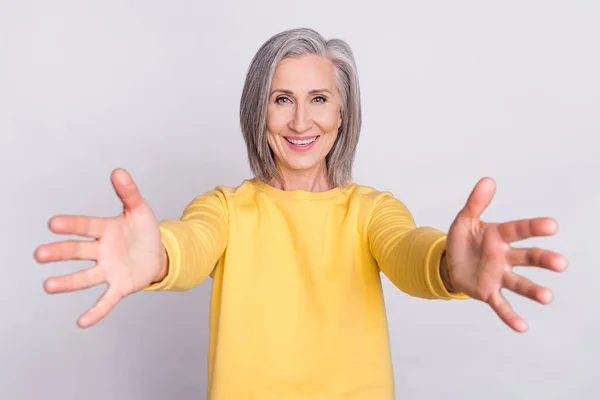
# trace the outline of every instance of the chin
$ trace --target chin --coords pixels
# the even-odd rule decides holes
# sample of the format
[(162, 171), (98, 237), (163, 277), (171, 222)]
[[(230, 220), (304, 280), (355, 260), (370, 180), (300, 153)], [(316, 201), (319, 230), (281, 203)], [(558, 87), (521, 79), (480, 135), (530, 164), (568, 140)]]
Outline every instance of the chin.
[(313, 170), (317, 168), (321, 165), (321, 162), (315, 161), (305, 162), (307, 161), (285, 160), (284, 161), (284, 165), (286, 165), (290, 170), (295, 171), (308, 171)]

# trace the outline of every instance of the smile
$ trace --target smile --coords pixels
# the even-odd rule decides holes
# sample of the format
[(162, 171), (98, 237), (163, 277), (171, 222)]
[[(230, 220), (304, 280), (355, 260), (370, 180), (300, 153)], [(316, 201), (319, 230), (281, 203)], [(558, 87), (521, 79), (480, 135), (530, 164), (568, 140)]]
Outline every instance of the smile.
[(307, 137), (283, 137), (287, 140), (288, 145), (293, 151), (298, 152), (308, 152), (314, 147), (317, 140), (320, 136), (318, 134), (317, 136)]
[(294, 145), (301, 146), (307, 146), (315, 142), (318, 137), (319, 136), (315, 136), (315, 137), (304, 139), (294, 139), (287, 137), (284, 138), (290, 143)]

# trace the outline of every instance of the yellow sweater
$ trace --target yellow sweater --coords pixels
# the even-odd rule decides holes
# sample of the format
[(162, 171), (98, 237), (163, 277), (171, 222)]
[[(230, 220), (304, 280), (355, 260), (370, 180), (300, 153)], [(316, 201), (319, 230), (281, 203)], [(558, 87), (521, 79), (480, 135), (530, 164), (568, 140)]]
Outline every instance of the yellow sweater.
[(207, 398), (214, 400), (285, 400), (308, 399), (381, 400), (394, 398), (394, 386), (388, 332), (380, 275), (380, 270), (401, 290), (412, 296), (434, 299), (467, 298), (462, 294), (450, 294), (444, 287), (439, 272), (440, 259), (445, 248), (445, 233), (426, 227), (416, 227), (409, 210), (389, 193), (356, 184), (323, 192), (283, 191), (254, 179), (245, 181), (237, 188), (219, 187), (194, 199), (185, 210), (180, 220), (167, 220), (160, 223), (163, 244), (169, 257), (169, 272), (163, 281), (148, 286), (146, 290), (188, 290), (212, 275), (213, 283), (210, 311), (210, 333)]

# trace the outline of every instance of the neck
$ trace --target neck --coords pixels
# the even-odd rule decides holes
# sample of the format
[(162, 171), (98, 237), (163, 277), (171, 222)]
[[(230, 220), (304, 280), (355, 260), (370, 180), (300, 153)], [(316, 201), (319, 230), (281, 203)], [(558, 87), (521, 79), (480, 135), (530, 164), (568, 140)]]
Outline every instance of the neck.
[(328, 178), (325, 163), (323, 165), (309, 170), (292, 170), (285, 168), (279, 168), (280, 180), (274, 180), (269, 184), (278, 189), (287, 191), (296, 190), (302, 190), (312, 192), (323, 192), (332, 189), (331, 185)]

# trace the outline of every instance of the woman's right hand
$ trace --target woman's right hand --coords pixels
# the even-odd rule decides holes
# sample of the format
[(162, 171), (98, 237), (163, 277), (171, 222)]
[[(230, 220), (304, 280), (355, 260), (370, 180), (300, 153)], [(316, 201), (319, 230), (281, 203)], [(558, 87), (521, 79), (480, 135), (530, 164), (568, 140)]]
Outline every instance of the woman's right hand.
[(77, 324), (84, 329), (95, 324), (107, 315), (121, 299), (144, 288), (151, 283), (162, 280), (166, 274), (168, 266), (166, 254), (161, 242), (158, 222), (150, 207), (140, 194), (136, 184), (128, 173), (122, 169), (116, 169), (111, 175), (112, 184), (123, 205), (123, 211), (120, 215), (110, 218), (59, 215), (52, 217), (48, 224), (51, 231), (58, 234), (78, 235), (96, 240), (69, 240), (41, 245), (35, 250), (35, 259), (41, 263), (70, 260), (96, 260), (96, 265), (68, 275), (50, 278), (45, 281), (44, 288), (49, 293), (64, 293), (88, 288), (103, 283), (108, 283), (108, 289), (96, 303), (78, 319)]

